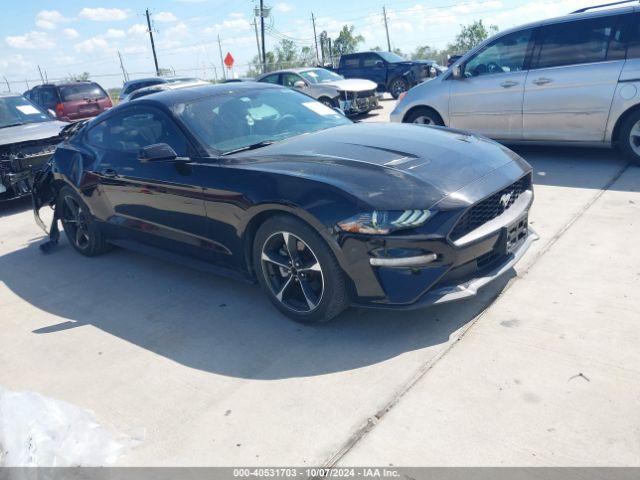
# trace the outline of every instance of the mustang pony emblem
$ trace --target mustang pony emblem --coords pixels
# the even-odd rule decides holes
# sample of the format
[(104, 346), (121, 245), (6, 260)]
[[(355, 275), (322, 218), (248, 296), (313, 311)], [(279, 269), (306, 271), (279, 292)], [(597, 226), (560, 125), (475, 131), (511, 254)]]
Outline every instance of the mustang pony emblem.
[(500, 198), (499, 203), (502, 204), (505, 209), (507, 208), (512, 197), (514, 192), (513, 191), (508, 193), (503, 194)]

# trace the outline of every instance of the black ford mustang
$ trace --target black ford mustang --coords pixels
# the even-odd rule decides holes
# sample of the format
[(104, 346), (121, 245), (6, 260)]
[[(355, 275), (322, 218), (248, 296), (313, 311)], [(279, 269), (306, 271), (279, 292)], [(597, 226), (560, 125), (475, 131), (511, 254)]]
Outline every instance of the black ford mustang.
[(42, 205), (51, 204), (62, 223), (67, 239), (78, 252), (88, 256), (100, 254), (113, 244), (182, 260), (201, 267), (232, 272), (258, 281), (276, 307), (293, 319), (306, 323), (330, 320), (350, 305), (406, 309), (473, 296), (479, 288), (511, 268), (536, 237), (528, 228), (527, 216), (533, 197), (530, 166), (518, 156), (498, 143), (460, 131), (403, 124), (354, 124), (339, 113), (294, 90), (264, 84), (235, 83), (158, 93), (121, 105), (92, 120), (58, 148), (47, 169), (34, 183), (35, 217)]

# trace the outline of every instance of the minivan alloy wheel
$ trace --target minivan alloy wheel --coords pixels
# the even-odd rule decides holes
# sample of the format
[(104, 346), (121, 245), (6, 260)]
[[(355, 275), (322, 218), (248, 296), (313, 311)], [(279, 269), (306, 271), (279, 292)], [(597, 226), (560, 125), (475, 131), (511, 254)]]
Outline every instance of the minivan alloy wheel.
[(75, 244), (78, 249), (83, 250), (89, 247), (90, 241), (89, 227), (87, 219), (82, 207), (74, 197), (70, 195), (66, 195), (63, 200), (63, 206), (61, 219), (65, 230), (70, 234), (69, 236)]
[(633, 126), (630, 131), (629, 137), (629, 143), (633, 151), (636, 155), (640, 156), (640, 121), (637, 121)]
[(437, 125), (431, 117), (424, 115), (420, 115), (422, 116), (417, 116), (413, 121), (414, 124), (429, 125)]
[(324, 278), (321, 266), (315, 254), (305, 242), (293, 234), (285, 231), (281, 231), (272, 234), (265, 242), (262, 248), (261, 259), (263, 274), (268, 285), (277, 300), (285, 307), (295, 312), (306, 313), (314, 311), (321, 303), (324, 292)]

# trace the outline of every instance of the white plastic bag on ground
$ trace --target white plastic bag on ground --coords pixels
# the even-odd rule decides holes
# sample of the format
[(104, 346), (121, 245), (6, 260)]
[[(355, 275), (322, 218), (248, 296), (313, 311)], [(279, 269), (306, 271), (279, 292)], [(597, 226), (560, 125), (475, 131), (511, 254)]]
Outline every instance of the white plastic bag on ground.
[(34, 392), (12, 392), (0, 387), (0, 466), (105, 466), (113, 464), (123, 452), (124, 445), (115, 440), (108, 431), (96, 423), (91, 412), (66, 402), (46, 397)]

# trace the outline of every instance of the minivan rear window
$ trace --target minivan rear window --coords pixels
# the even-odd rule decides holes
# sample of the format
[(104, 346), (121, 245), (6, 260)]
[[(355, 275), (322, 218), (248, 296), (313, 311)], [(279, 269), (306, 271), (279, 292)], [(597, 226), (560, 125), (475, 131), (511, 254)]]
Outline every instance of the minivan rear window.
[(64, 102), (88, 99), (104, 98), (108, 96), (105, 91), (97, 84), (85, 83), (87, 84), (67, 85), (59, 87), (61, 100)]
[(607, 16), (593, 19), (553, 24), (541, 28), (539, 36), (540, 42), (537, 59), (534, 63), (534, 68), (543, 68), (567, 65), (600, 62), (606, 60), (609, 41), (618, 21), (618, 16)]

